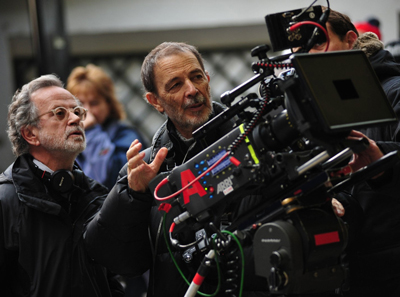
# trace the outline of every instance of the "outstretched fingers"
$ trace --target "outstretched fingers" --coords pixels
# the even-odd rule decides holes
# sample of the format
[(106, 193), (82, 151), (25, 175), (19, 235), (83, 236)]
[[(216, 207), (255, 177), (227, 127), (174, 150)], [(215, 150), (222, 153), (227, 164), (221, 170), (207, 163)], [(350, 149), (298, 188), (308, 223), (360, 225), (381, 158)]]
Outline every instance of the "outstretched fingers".
[(127, 153), (128, 163), (128, 181), (129, 187), (135, 191), (140, 192), (145, 192), (148, 188), (150, 182), (157, 174), (168, 152), (167, 148), (161, 148), (157, 154), (153, 162), (148, 164), (142, 159), (146, 156), (144, 152), (140, 152), (141, 146), (139, 142), (134, 141), (131, 146)]

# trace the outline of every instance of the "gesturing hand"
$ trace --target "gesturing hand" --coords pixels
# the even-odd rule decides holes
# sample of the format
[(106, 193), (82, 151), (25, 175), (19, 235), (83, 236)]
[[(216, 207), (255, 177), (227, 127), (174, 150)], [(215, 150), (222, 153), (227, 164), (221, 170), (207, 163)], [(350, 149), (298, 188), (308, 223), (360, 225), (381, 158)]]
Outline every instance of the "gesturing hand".
[(167, 155), (168, 151), (167, 148), (164, 147), (160, 149), (152, 163), (148, 164), (142, 160), (144, 159), (145, 153), (140, 151), (143, 145), (136, 139), (132, 143), (126, 154), (128, 162), (128, 183), (130, 188), (135, 191), (140, 192), (145, 192), (148, 187), (149, 183), (157, 174), (159, 170), (162, 163)]

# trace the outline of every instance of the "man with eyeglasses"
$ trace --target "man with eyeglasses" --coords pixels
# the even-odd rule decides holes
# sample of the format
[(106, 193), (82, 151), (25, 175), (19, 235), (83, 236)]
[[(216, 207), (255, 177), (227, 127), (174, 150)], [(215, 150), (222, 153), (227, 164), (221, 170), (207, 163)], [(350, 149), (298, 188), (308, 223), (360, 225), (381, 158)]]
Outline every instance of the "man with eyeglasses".
[(45, 75), (33, 80), (15, 93), (9, 106), (8, 117), (8, 134), (16, 160), (0, 176), (0, 296), (26, 296), (49, 297), (77, 296), (94, 297), (123, 296), (123, 290), (116, 278), (103, 267), (93, 261), (87, 254), (83, 239), (86, 222), (98, 212), (108, 191), (104, 186), (85, 176), (75, 163), (76, 156), (85, 149), (85, 135), (82, 122), (86, 116), (86, 111), (77, 98), (63, 88), (62, 82), (55, 75)]

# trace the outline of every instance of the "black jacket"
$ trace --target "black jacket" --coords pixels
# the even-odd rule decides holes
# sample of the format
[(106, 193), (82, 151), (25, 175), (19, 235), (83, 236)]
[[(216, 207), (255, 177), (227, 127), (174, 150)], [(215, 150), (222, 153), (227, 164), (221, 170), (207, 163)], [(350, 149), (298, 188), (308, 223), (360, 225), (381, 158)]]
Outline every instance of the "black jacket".
[[(367, 56), (380, 82), (385, 93), (399, 120), (400, 120), (400, 64), (396, 62), (390, 52), (384, 50), (384, 46), (382, 42), (378, 40), (375, 34), (369, 32), (360, 36), (355, 44), (354, 48), (363, 50)], [(376, 141), (400, 141), (400, 121), (392, 125), (387, 125), (379, 127), (372, 127), (363, 131), (367, 136)]]
[[(183, 280), (169, 255), (161, 226), (161, 213), (154, 204), (154, 199), (149, 191), (145, 194), (134, 192), (129, 189), (126, 176), (127, 170), (126, 165), (120, 172), (121, 177), (107, 198), (101, 211), (89, 225), (85, 239), (92, 257), (116, 273), (137, 276), (149, 269), (151, 270), (149, 288), (147, 296), (184, 296), (188, 286)], [(158, 150), (164, 146), (170, 150), (160, 172), (164, 172), (176, 165), (180, 165), (184, 161), (189, 159), (203, 149), (202, 145), (197, 144), (190, 150), (179, 138), (171, 123), (167, 121), (159, 130), (154, 137), (148, 158), (150, 163)], [(254, 275), (254, 263), (251, 249), (245, 249), (246, 257), (244, 296), (266, 296), (268, 287), (265, 279)], [(175, 249), (174, 256), (182, 272), (190, 282), (195, 274), (204, 256), (196, 258), (188, 265), (182, 259), (182, 255)], [(232, 129), (232, 122), (209, 133), (205, 140), (205, 147), (210, 145)], [(211, 272), (199, 290), (206, 293), (213, 293), (216, 288), (216, 281), (215, 272)], [(192, 241), (194, 237), (193, 231), (183, 232), (184, 236), (191, 237), (188, 241)], [(244, 199), (242, 206), (246, 204), (249, 208), (254, 198)], [(214, 109), (218, 114), (223, 109), (214, 103)], [(221, 290), (218, 296), (224, 295)]]
[[(107, 273), (106, 269), (95, 262), (88, 256), (84, 245), (83, 236), (87, 220), (93, 217), (101, 206), (107, 193), (107, 189), (93, 180), (81, 175), (82, 179), (72, 192), (71, 199), (75, 201), (68, 204), (68, 199), (48, 189), (35, 173), (35, 168), (30, 155), (26, 154), (17, 158), (15, 162), (0, 176), (0, 296), (73, 297), (77, 296), (88, 297), (98, 297), (123, 296), (122, 287)], [(108, 280), (112, 283), (110, 288)]]
[[(343, 219), (348, 223), (350, 238), (346, 251), (350, 272), (349, 284), (350, 288), (343, 292), (345, 297), (372, 296), (383, 296), (394, 297), (400, 295), (400, 219), (399, 215), (400, 209), (399, 196), (400, 162), (397, 162), (380, 177), (359, 183), (346, 193), (342, 193), (338, 198), (345, 206), (345, 215)], [(400, 149), (399, 143), (377, 142), (384, 154)]]
[[(398, 215), (400, 210), (399, 195), (400, 165), (396, 163), (393, 168), (386, 170), (385, 174), (376, 180), (369, 180), (356, 185), (349, 192), (349, 196), (343, 195), (346, 212), (344, 219), (348, 222), (350, 233), (350, 240), (347, 250), (350, 272), (350, 290), (344, 292), (345, 296), (353, 297), (360, 296), (400, 296), (400, 216)], [(383, 49), (383, 44), (371, 33), (366, 33), (359, 38), (356, 48), (362, 49), (366, 53), (394, 111), (400, 119), (400, 64), (396, 63), (390, 53)], [(400, 141), (400, 121), (392, 125), (368, 128), (363, 131), (367, 136), (376, 141), (384, 154), (400, 149), (400, 143), (390, 141)]]
[[(388, 51), (384, 50), (380, 50), (372, 56), (369, 59), (373, 68), (379, 79), (386, 95), (398, 118), (400, 119), (400, 64), (394, 61), (394, 59)], [(376, 141), (400, 141), (400, 121), (395, 124), (389, 125), (382, 127), (375, 127), (367, 129), (367, 136)]]

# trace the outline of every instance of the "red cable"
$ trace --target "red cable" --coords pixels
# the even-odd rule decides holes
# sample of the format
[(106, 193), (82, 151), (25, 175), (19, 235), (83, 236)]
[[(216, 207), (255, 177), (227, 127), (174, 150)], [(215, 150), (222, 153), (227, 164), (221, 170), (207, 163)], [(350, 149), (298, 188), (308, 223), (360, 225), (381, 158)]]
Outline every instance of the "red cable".
[(175, 227), (175, 222), (173, 222), (170, 227), (169, 232), (170, 233), (172, 233)]
[(200, 175), (185, 186), (176, 192), (166, 197), (158, 197), (157, 193), (161, 187), (167, 183), (168, 181), (168, 177), (164, 178), (156, 187), (154, 193), (155, 200), (156, 199), (160, 201), (164, 201), (174, 197), (178, 195), (202, 177), (213, 169), (220, 163), (228, 156), (230, 152), (228, 151), (215, 163), (209, 168)]
[(327, 31), (323, 26), (316, 22), (308, 21), (304, 21), (297, 23), (293, 25), (288, 29), (292, 31), (293, 31), (297, 29), (299, 27), (303, 25), (312, 25), (316, 26), (323, 31), (326, 37), (326, 44), (325, 53), (328, 49), (329, 45), (329, 36)]

